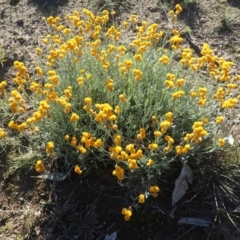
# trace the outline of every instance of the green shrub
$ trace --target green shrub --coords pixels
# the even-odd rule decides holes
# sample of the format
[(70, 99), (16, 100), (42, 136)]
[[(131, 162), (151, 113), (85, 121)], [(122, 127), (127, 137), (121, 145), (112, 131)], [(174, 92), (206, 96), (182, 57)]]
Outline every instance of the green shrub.
[[(227, 149), (226, 141), (229, 137), (229, 115), (238, 102), (238, 87), (239, 75), (231, 76), (230, 70), (233, 63), (214, 55), (209, 45), (204, 44), (201, 52), (202, 57), (195, 57), (191, 49), (180, 47), (183, 40), (178, 30), (175, 29), (168, 33), (160, 31), (157, 24), (149, 24), (144, 20), (140, 25), (137, 16), (133, 15), (118, 27), (106, 27), (110, 15), (105, 9), (100, 16), (95, 16), (88, 9), (83, 9), (83, 17), (76, 11), (71, 15), (66, 15), (67, 27), (59, 17), (50, 17), (46, 19), (49, 26), (49, 34), (41, 40), (44, 46), (35, 48), (39, 59), (39, 66), (36, 66), (36, 74), (30, 77), (23, 63), (15, 61), (16, 76), (13, 80), (17, 88), (5, 96), (3, 81), (0, 89), (12, 112), (12, 118), (7, 127), (21, 133), (35, 133), (39, 139), (39, 149), (46, 149), (46, 159), (64, 158), (67, 173), (73, 168), (77, 174), (87, 174), (91, 169), (108, 166), (121, 185), (127, 186), (131, 195), (137, 197), (133, 205), (144, 203), (149, 196), (157, 197), (161, 186), (157, 186), (159, 177), (176, 163), (187, 163), (195, 169), (205, 167), (197, 165), (196, 156), (203, 156)], [(46, 169), (44, 161), (36, 159), (35, 171), (41, 172)], [(123, 38), (132, 29), (137, 29), (135, 39), (130, 41)], [(125, 220), (129, 220), (132, 213), (132, 207), (122, 210)], [(178, 4), (176, 10), (169, 13), (173, 21), (182, 9)], [(181, 51), (181, 60), (177, 63), (174, 57), (177, 51)], [(4, 133), (10, 130), (0, 129)], [(1, 138), (7, 137), (2, 133)]]

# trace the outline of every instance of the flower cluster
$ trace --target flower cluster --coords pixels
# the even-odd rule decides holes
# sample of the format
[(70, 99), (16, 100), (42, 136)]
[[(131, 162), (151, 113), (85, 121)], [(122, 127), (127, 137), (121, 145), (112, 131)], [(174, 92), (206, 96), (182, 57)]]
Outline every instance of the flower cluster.
[(46, 151), (46, 152), (50, 157), (54, 157), (55, 155), (53, 151), (54, 147), (55, 147), (53, 142), (47, 142)]
[(168, 14), (173, 21), (175, 21), (176, 20), (178, 15), (182, 12), (182, 8), (180, 4), (176, 4), (175, 9), (175, 11), (171, 10), (168, 12)]
[(130, 207), (128, 208), (123, 208), (121, 213), (122, 213), (123, 216), (124, 214), (124, 219), (125, 221), (129, 221), (131, 216), (132, 216), (132, 208)]
[(160, 188), (157, 186), (152, 186), (149, 188), (149, 192), (153, 195), (152, 196), (156, 198), (157, 197), (159, 192), (160, 192)]
[(41, 172), (45, 170), (45, 168), (43, 164), (42, 160), (38, 160), (35, 165), (35, 169), (37, 172)]
[(119, 179), (117, 180), (123, 180), (124, 178), (124, 169), (119, 166), (115, 166), (115, 170), (111, 173), (114, 175)]
[(0, 139), (5, 137), (6, 135), (5, 131), (1, 128), (0, 129)]
[(5, 95), (5, 88), (7, 85), (6, 81), (2, 81), (1, 83), (0, 81), (0, 95), (3, 97), (5, 97), (6, 93)]
[(82, 171), (78, 165), (75, 165), (74, 168), (74, 172), (80, 175), (81, 173), (82, 175)]

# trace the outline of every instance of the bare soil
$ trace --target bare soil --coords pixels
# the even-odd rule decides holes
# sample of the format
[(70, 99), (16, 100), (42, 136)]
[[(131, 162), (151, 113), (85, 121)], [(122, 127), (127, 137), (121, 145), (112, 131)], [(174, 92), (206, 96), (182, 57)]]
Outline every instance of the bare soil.
[[(221, 227), (211, 226), (207, 228), (187, 225), (178, 226), (177, 222), (180, 217), (187, 216), (212, 218), (214, 205), (203, 203), (201, 199), (212, 193), (208, 190), (202, 191), (187, 207), (183, 200), (181, 207), (174, 213), (174, 217), (170, 218), (171, 206), (169, 200), (170, 192), (173, 188), (173, 184), (167, 184), (168, 179), (162, 180), (168, 190), (164, 191), (158, 200), (149, 204), (149, 214), (140, 209), (133, 220), (129, 222), (124, 222), (120, 213), (122, 205), (127, 204), (129, 200), (126, 195), (126, 201), (121, 201), (126, 194), (124, 190), (113, 184), (111, 173), (94, 173), (83, 179), (72, 175), (62, 182), (53, 182), (35, 179), (30, 177), (33, 173), (29, 173), (24, 176), (14, 175), (9, 175), (5, 155), (1, 152), (0, 159), (0, 239), (99, 239), (104, 239), (106, 235), (118, 231), (118, 240), (133, 239), (162, 239), (166, 240), (187, 239), (203, 240), (208, 239), (240, 239), (239, 233), (231, 223), (223, 218)], [(100, 9), (113, 8), (118, 12), (115, 19), (117, 23), (126, 18), (131, 14), (137, 14), (140, 20), (146, 20), (159, 23), (163, 29), (169, 24), (166, 13), (167, 1), (146, 1), (142, 0), (124, 1), (111, 1), (97, 0), (93, 1), (75, 0), (64, 1), (50, 0), (0, 0), (0, 43), (5, 53), (4, 61), (0, 64), (0, 80), (10, 81), (14, 75), (12, 65), (15, 60), (24, 61), (31, 72), (31, 65), (35, 60), (35, 47), (40, 44), (40, 39), (47, 34), (47, 26), (42, 19), (51, 15), (63, 17), (74, 10), (81, 11), (82, 7), (90, 8), (95, 12)], [(240, 59), (240, 2), (232, 0), (197, 0), (189, 1), (185, 0), (183, 5), (185, 9), (178, 19), (178, 26), (181, 32), (189, 32), (193, 43), (200, 48), (205, 41), (213, 48), (216, 54), (236, 63), (233, 70), (239, 73), (240, 67), (237, 63)], [(186, 198), (191, 199), (198, 191), (200, 186), (198, 182)], [(173, 5), (173, 0), (168, 2)], [(116, 3), (111, 5), (110, 2)]]

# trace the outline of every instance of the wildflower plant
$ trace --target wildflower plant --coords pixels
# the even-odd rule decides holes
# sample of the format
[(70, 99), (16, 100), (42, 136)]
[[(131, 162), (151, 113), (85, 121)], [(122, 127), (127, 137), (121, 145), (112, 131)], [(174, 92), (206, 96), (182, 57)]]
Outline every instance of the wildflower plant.
[[(208, 44), (204, 44), (200, 57), (195, 57), (191, 49), (181, 47), (183, 39), (177, 29), (173, 29), (170, 34), (162, 32), (157, 24), (150, 24), (145, 21), (140, 22), (135, 14), (118, 26), (108, 26), (109, 12), (105, 10), (98, 16), (84, 8), (81, 15), (78, 11), (67, 15), (65, 20), (51, 16), (46, 19), (50, 31), (42, 40), (42, 45), (36, 48), (36, 53), (39, 57), (39, 64), (35, 69), (35, 75), (30, 77), (26, 66), (21, 62), (15, 61), (16, 76), (13, 80), (17, 88), (6, 94), (5, 90), (6, 82), (0, 82), (0, 92), (12, 113), (12, 119), (8, 124), (8, 129), (22, 134), (27, 131), (34, 132), (44, 144), (45, 156), (53, 160), (64, 157), (67, 168), (80, 175), (86, 174), (95, 167), (110, 166), (112, 174), (120, 184), (127, 187), (136, 200), (133, 205), (146, 203), (148, 197), (157, 197), (161, 189), (158, 179), (175, 162), (189, 163), (196, 167), (195, 156), (216, 152), (225, 148), (229, 132), (220, 132), (228, 123), (228, 116), (233, 108), (238, 105), (238, 83), (240, 75), (230, 76), (230, 70), (233, 63), (215, 55)], [(126, 44), (121, 43), (125, 33), (133, 28), (137, 29), (135, 39)], [(39, 172), (46, 170), (43, 160), (36, 159), (35, 170)], [(122, 210), (125, 220), (129, 220), (132, 214), (132, 205)], [(182, 8), (178, 4), (175, 10), (170, 12), (174, 22)], [(181, 61), (176, 62), (174, 56), (177, 49), (182, 51)], [(5, 130), (0, 128), (0, 138), (4, 140)], [(165, 46), (169, 42), (170, 48), (159, 47), (160, 42)], [(28, 104), (32, 109), (26, 118), (24, 113), (29, 112)], [(208, 71), (204, 76), (202, 71)]]

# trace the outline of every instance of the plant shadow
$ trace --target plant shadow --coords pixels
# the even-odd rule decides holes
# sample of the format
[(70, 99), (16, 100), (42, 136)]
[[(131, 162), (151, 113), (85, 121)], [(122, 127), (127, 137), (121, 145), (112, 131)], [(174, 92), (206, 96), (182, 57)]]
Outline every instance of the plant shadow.
[(61, 7), (68, 3), (68, 0), (28, 0), (28, 3), (32, 3), (36, 5), (37, 5), (39, 11), (41, 11), (43, 13), (50, 13), (54, 15), (57, 15), (58, 13), (58, 9), (61, 5)]
[(189, 3), (188, 3), (186, 7), (182, 9), (184, 10), (183, 11), (179, 16), (179, 20), (182, 20), (190, 29), (195, 30), (193, 29), (198, 28), (198, 23), (200, 18), (199, 13), (200, 10), (198, 4), (194, 1)]
[(227, 0), (227, 3), (233, 7), (235, 7), (240, 8), (240, 1), (238, 0)]

